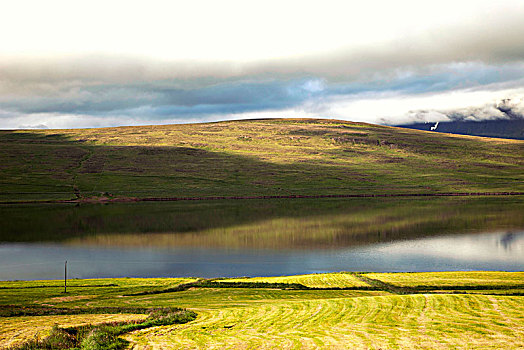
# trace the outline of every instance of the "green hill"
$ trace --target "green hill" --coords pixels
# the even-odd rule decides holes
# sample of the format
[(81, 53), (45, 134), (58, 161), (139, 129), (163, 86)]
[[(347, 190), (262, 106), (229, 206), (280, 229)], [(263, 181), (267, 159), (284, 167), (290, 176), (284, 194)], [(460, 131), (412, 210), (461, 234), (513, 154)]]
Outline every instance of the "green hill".
[(80, 197), (157, 197), (293, 195), (436, 193), (441, 192), (481, 192), (524, 191), (524, 141), (452, 135), (359, 123), (329, 120), (271, 119), (196, 124), (89, 129), (0, 131), (0, 201), (70, 199)]

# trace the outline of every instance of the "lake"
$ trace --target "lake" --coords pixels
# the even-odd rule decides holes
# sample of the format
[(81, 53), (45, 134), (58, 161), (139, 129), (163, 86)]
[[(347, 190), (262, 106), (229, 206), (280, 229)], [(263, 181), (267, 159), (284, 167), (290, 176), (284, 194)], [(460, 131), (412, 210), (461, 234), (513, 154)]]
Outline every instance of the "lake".
[(128, 203), (104, 205), (21, 205), (0, 207), (0, 280), (62, 279), (64, 260), (68, 261), (69, 278), (190, 276), (209, 277), (289, 275), (307, 273), (341, 271), (368, 271), (387, 272), (410, 271), (487, 270), (524, 271), (524, 203), (521, 197), (505, 198), (472, 198), (336, 199), (254, 200), (150, 203)]

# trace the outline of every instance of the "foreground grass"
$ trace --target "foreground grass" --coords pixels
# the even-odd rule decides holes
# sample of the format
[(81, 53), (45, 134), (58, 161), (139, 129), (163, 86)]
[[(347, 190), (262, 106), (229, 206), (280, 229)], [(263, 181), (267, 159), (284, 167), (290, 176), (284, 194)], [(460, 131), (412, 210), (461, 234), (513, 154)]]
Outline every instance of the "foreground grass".
[(10, 349), (19, 350), (46, 349), (71, 349), (98, 350), (121, 349), (127, 346), (128, 342), (118, 337), (119, 335), (136, 330), (146, 329), (152, 327), (186, 323), (195, 319), (196, 315), (194, 312), (176, 308), (149, 310), (147, 317), (138, 320), (134, 319), (123, 321), (106, 322), (101, 324), (83, 324), (65, 328), (55, 324), (48, 336), (42, 338), (36, 337), (36, 338), (14, 346)]
[(112, 322), (127, 322), (145, 319), (148, 315), (134, 314), (100, 314), (96, 315), (90, 314), (82, 315), (39, 316), (26, 316), (2, 318), (1, 321), (0, 343), (4, 347), (8, 347), (18, 345), (39, 339), (39, 340), (49, 336), (54, 325), (58, 325), (65, 328), (89, 325), (95, 325)]
[(524, 141), (483, 138), (435, 133), (344, 121), (275, 119), (184, 125), (150, 126), (92, 129), (0, 131), (0, 164), (0, 201), (8, 201), (110, 197), (228, 196), (402, 193), (524, 191), (522, 167), (524, 163)]
[(233, 307), (218, 311), (200, 311), (198, 320), (186, 325), (154, 330), (147, 330), (134, 333), (125, 338), (135, 343), (134, 349), (145, 349), (150, 345), (169, 348), (200, 348), (205, 349), (262, 348), (283, 349), (304, 348), (399, 349), (412, 348), (521, 348), (524, 344), (523, 309), (520, 298), (460, 295), (407, 295), (403, 296), (390, 296), (289, 301), (243, 307)]
[[(186, 324), (131, 328), (120, 328), (123, 324), (112, 324), (117, 327), (109, 332), (117, 339), (125, 338), (133, 349), (167, 348), (198, 348), (205, 349), (268, 348), (277, 349), (320, 348), (389, 349), (424, 348), (447, 349), (451, 348), (516, 349), (524, 347), (524, 276), (522, 272), (452, 272), (442, 273), (379, 274), (373, 273), (338, 273), (292, 276), (210, 280), (186, 279), (113, 279), (72, 281), (77, 284), (65, 297), (57, 281), (0, 282), (0, 312), (0, 338), (4, 347), (15, 344), (5, 341), (17, 334), (19, 342), (35, 336), (35, 332), (49, 332), (56, 323), (55, 331), (66, 330), (73, 325), (87, 334), (95, 327), (79, 328), (89, 318), (91, 324), (122, 320), (129, 324), (143, 322), (146, 315), (136, 311), (145, 308), (183, 307), (198, 313), (197, 319)], [(50, 312), (61, 313), (55, 316), (35, 316)], [(122, 313), (111, 316), (106, 314), (115, 312)]]

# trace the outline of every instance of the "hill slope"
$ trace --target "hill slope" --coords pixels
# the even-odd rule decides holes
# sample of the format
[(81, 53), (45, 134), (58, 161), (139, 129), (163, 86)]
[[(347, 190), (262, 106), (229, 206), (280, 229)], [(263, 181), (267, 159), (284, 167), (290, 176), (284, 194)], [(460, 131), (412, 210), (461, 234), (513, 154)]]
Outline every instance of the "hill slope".
[(0, 200), (65, 199), (103, 195), (147, 197), (158, 196), (208, 196), (375, 193), (417, 193), (491, 191), (524, 191), (524, 141), (459, 136), (344, 121), (276, 119), (178, 125), (127, 127), (94, 129), (0, 131)]

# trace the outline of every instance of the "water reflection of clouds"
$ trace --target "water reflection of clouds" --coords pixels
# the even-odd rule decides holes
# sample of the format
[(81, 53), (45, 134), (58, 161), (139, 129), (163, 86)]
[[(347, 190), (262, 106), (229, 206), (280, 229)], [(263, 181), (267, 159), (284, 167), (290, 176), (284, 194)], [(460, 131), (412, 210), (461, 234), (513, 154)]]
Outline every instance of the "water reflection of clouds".
[(63, 261), (68, 259), (68, 271), (72, 278), (107, 277), (177, 277), (187, 276), (218, 277), (288, 275), (307, 273), (341, 271), (374, 271), (378, 272), (419, 271), (453, 271), (476, 270), (518, 271), (524, 270), (524, 231), (472, 234), (461, 234), (352, 247), (342, 247), (334, 249), (313, 249), (307, 250), (185, 247), (169, 247), (165, 249), (146, 247), (82, 247), (65, 245), (57, 243), (7, 243), (0, 246), (0, 280), (19, 279), (59, 279), (63, 273)]
[(481, 261), (485, 262), (492, 261), (507, 261), (524, 262), (524, 232), (503, 232), (499, 233), (480, 234), (462, 235), (449, 235), (438, 237), (389, 243), (374, 248), (384, 254), (392, 255), (417, 256), (415, 255), (430, 257), (447, 258), (455, 260)]

